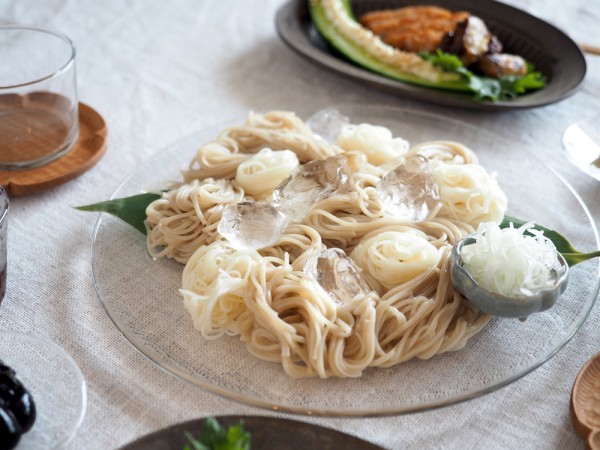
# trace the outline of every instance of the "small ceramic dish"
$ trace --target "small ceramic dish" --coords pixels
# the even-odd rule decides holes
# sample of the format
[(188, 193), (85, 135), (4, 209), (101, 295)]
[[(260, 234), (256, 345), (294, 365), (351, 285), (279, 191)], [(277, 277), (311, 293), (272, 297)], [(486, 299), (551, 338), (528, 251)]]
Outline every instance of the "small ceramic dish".
[(472, 277), (463, 266), (461, 255), (463, 247), (477, 242), (474, 235), (470, 235), (453, 247), (451, 255), (451, 278), (454, 288), (460, 293), (471, 303), (481, 311), (488, 314), (501, 317), (525, 319), (531, 314), (546, 310), (553, 306), (567, 287), (569, 272), (567, 263), (561, 254), (557, 253), (561, 266), (561, 270), (556, 276), (556, 281), (553, 287), (530, 295), (524, 294), (518, 297), (511, 297), (494, 292), (480, 286)]

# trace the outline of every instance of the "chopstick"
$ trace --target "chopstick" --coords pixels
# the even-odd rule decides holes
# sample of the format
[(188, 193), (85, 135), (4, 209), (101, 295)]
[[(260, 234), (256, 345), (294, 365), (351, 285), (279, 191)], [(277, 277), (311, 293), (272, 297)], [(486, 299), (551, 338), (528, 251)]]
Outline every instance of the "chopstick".
[(579, 45), (579, 46), (582, 50), (583, 51), (587, 53), (596, 55), (600, 55), (600, 47), (582, 43), (577, 44)]

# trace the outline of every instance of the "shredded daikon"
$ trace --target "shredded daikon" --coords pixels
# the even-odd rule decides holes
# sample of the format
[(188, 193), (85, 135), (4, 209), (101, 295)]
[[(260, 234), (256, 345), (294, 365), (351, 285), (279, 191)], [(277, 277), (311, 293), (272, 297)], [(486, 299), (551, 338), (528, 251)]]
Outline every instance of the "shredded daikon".
[(502, 229), (494, 222), (484, 222), (479, 225), (475, 243), (463, 247), (461, 253), (464, 267), (479, 285), (489, 290), (506, 296), (515, 297), (535, 293), (553, 286), (560, 268), (560, 263), (557, 257), (557, 251), (553, 243), (543, 235), (543, 231), (533, 229), (534, 223), (527, 223), (516, 229), (511, 223), (509, 228)]

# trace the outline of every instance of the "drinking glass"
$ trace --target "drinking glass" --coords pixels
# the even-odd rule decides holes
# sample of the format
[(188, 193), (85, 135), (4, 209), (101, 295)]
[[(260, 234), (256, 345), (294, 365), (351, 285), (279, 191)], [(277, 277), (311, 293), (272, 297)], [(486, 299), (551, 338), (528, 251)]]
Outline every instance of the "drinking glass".
[(46, 29), (23, 26), (1, 26), (0, 31), (0, 170), (15, 170), (35, 167), (48, 163), (69, 151), (75, 145), (78, 135), (78, 104), (76, 88), (75, 51), (74, 45), (68, 37), (60, 33)]
[(8, 213), (9, 201), (8, 196), (4, 188), (0, 186), (0, 304), (1, 304), (5, 294), (6, 289), (7, 267), (7, 241)]

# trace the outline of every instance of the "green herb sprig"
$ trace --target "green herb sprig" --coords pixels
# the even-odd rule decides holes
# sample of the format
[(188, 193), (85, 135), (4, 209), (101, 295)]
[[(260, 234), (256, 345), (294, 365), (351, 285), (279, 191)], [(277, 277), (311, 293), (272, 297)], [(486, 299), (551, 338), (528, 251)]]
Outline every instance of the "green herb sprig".
[(446, 72), (459, 74), (463, 80), (467, 83), (470, 89), (475, 95), (475, 99), (480, 100), (490, 100), (494, 101), (514, 98), (518, 95), (523, 94), (527, 91), (543, 88), (546, 84), (545, 77), (539, 72), (534, 70), (532, 65), (528, 63), (528, 73), (522, 76), (512, 75), (508, 75), (497, 79), (479, 76), (475, 74), (465, 67), (460, 58), (456, 55), (444, 52), (439, 49), (435, 53), (425, 52), (418, 53), (421, 57)]
[(185, 444), (182, 450), (250, 450), (251, 440), (251, 434), (245, 430), (243, 420), (226, 428), (222, 427), (216, 418), (210, 417), (203, 421), (200, 436), (195, 439), (191, 433), (187, 432), (185, 434), (190, 444)]

